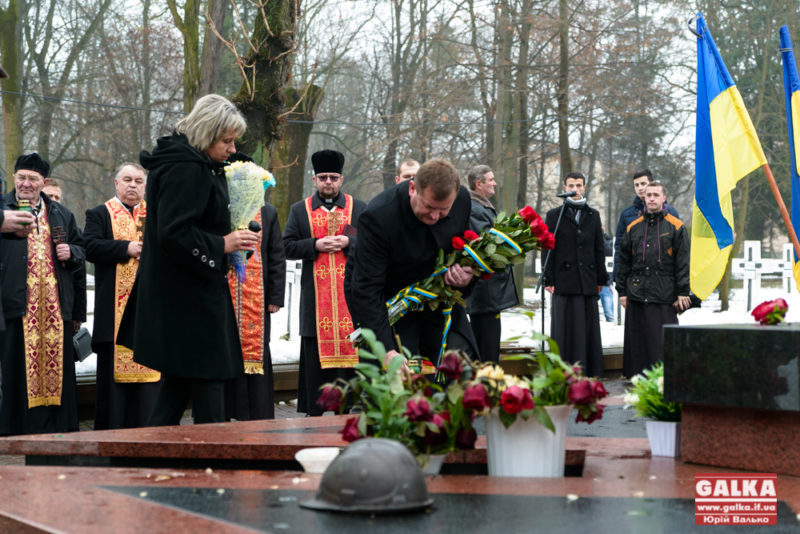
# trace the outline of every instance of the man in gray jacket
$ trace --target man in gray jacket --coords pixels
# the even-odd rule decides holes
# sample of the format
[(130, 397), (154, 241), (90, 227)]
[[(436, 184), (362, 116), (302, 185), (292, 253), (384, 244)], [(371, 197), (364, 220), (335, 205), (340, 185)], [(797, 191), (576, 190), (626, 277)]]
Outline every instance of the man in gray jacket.
[[(471, 293), (466, 302), (472, 329), (476, 339), (479, 356), (482, 361), (498, 362), (501, 333), (501, 325), (500, 312), (519, 303), (511, 267), (490, 275), (484, 275), (475, 284)], [(492, 169), (485, 165), (477, 165), (469, 171), (468, 178), (471, 200), (470, 228), (478, 233), (485, 228), (493, 226), (497, 212), (488, 198), (495, 194), (496, 183)]]

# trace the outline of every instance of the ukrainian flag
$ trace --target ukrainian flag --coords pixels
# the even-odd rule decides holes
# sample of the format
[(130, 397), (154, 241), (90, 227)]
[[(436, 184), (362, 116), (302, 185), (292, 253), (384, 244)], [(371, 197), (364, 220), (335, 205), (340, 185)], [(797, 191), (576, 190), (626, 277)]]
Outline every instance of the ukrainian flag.
[[(800, 168), (798, 168), (797, 154), (800, 149), (800, 81), (787, 25), (780, 28), (780, 47), (782, 55), (785, 96), (791, 163), (791, 193), (792, 197), (791, 210), (792, 224), (796, 232), (800, 225)], [(793, 270), (796, 288), (800, 291), (800, 263), (796, 253)]]
[(690, 269), (690, 283), (692, 291), (701, 299), (707, 298), (719, 283), (724, 273), (733, 243), (733, 215), (731, 193), (739, 180), (766, 162), (759, 140), (741, 97), (723, 62), (702, 16), (698, 12), (696, 25), (698, 54), (698, 72), (695, 169), (695, 201), (693, 210)]

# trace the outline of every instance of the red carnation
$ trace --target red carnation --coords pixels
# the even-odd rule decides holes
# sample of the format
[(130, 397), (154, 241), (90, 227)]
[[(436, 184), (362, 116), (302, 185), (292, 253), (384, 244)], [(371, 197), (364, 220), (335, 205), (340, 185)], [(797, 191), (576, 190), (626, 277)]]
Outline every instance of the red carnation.
[(555, 236), (551, 233), (546, 233), (539, 241), (540, 245), (543, 249), (548, 250), (553, 250), (555, 245)]
[(462, 366), (458, 356), (455, 352), (451, 352), (444, 357), (441, 364), (437, 367), (437, 371), (441, 371), (444, 375), (446, 377), (451, 380), (456, 380), (461, 376), (462, 370)]
[(479, 384), (475, 384), (467, 387), (464, 391), (462, 402), (465, 408), (469, 410), (481, 411), (482, 410), (490, 405), (490, 400), (487, 392), (483, 385)]
[(463, 250), (465, 246), (465, 244), (464, 240), (457, 236), (454, 236), (451, 241), (451, 244), (454, 249), (459, 250)]
[(337, 411), (340, 409), (342, 402), (342, 392), (339, 388), (331, 386), (325, 386), (322, 391), (317, 401), (317, 405), (320, 406), (323, 411)]
[(592, 384), (593, 395), (596, 400), (604, 398), (609, 394), (602, 383), (598, 381), (594, 381)]
[(427, 399), (423, 398), (411, 398), (406, 405), (406, 410), (404, 414), (408, 419), (408, 420), (413, 422), (422, 421), (430, 421), (433, 416)]
[(582, 379), (574, 382), (569, 385), (568, 398), (571, 404), (582, 405), (588, 404), (593, 401), (594, 397), (591, 381), (587, 379)]
[(486, 272), (481, 274), (480, 277), (481, 280), (488, 280), (492, 277), (494, 273), (490, 273)]
[(358, 417), (354, 417), (346, 420), (345, 426), (340, 432), (342, 435), (342, 439), (347, 442), (352, 442), (357, 440), (362, 437), (359, 432), (358, 427)]
[(529, 389), (525, 388), (524, 389), (516, 385), (512, 385), (503, 392), (501, 396), (501, 404), (504, 411), (512, 416), (524, 410), (531, 410), (534, 406), (530, 391)]
[(518, 212), (525, 222), (530, 223), (535, 220), (540, 218), (538, 214), (536, 213), (534, 209), (529, 206), (526, 206), (521, 209)]
[(471, 230), (466, 230), (463, 235), (465, 240), (471, 242), (481, 237), (478, 234)]
[(777, 324), (784, 321), (785, 314), (788, 309), (788, 304), (782, 297), (775, 300), (765, 301), (752, 310), (751, 314), (759, 323), (764, 325)]

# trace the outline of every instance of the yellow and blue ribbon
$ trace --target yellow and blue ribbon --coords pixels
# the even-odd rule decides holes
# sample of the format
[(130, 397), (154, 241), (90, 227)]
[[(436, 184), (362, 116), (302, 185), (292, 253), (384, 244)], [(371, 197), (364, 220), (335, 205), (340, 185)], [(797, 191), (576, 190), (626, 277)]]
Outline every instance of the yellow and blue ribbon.
[(488, 273), (495, 273), (485, 262), (469, 245), (465, 245), (464, 250), (475, 262), (479, 268)]
[(501, 238), (504, 241), (518, 254), (522, 254), (523, 252), (521, 247), (514, 241), (508, 236), (504, 233), (500, 231), (493, 228), (491, 228), (487, 231), (491, 234)]

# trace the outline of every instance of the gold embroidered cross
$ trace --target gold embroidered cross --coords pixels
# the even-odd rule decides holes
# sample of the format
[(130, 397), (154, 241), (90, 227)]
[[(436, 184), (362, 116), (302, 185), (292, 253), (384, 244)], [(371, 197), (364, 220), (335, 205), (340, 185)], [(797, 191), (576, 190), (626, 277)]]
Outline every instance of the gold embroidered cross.
[(329, 317), (325, 316), (320, 322), (319, 324), (321, 329), (327, 333), (331, 328), (333, 324)]

